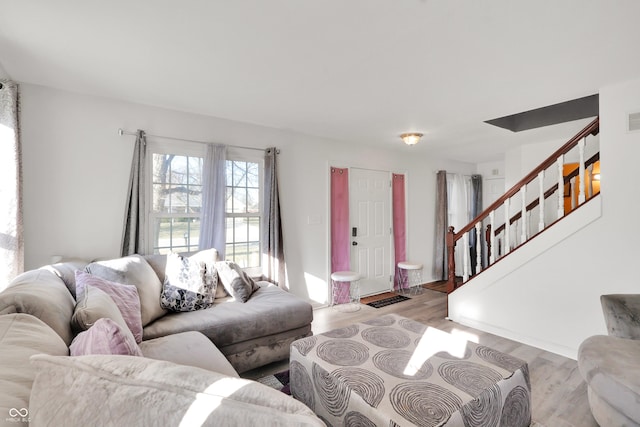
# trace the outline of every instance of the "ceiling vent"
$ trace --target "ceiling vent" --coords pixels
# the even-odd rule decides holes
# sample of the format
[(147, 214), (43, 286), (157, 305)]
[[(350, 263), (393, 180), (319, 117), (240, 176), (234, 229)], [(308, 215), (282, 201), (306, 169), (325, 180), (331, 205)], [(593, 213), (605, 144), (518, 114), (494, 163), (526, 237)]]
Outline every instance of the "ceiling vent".
[(631, 131), (636, 131), (640, 130), (640, 112), (635, 112), (637, 113), (630, 113), (628, 116), (628, 130)]

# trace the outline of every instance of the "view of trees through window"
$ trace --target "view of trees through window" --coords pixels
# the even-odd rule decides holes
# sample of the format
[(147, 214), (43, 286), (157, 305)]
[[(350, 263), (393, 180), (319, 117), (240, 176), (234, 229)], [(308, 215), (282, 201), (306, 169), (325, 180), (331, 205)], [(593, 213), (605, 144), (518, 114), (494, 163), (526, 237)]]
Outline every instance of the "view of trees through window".
[[(200, 213), (202, 205), (203, 157), (153, 153), (152, 165), (152, 198), (151, 215), (153, 252), (163, 254), (171, 252), (193, 252), (198, 250), (200, 231)], [(260, 266), (260, 188), (261, 172), (259, 162), (228, 160), (226, 164), (226, 198), (225, 202), (226, 220), (226, 259), (234, 261), (243, 268)]]
[(228, 160), (226, 170), (226, 258), (235, 262), (242, 267), (256, 267), (260, 265), (260, 171), (259, 164), (254, 162)]
[(202, 204), (202, 180), (203, 158), (176, 155), (172, 154), (153, 154), (152, 205), (153, 231), (154, 253), (189, 252), (198, 250), (200, 227), (200, 212)]

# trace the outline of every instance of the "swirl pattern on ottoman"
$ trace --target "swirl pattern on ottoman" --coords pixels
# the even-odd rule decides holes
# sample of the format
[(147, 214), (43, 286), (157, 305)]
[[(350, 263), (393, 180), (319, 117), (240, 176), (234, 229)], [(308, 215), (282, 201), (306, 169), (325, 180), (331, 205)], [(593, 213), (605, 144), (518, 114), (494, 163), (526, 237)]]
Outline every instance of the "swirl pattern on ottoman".
[(316, 352), (319, 358), (334, 365), (343, 366), (355, 366), (360, 365), (366, 361), (369, 357), (369, 349), (363, 344), (352, 340), (344, 339), (337, 339), (323, 342), (317, 347)]
[(387, 315), (375, 318), (362, 322), (363, 323), (374, 326), (389, 326), (395, 323), (396, 320), (391, 316)]
[(292, 347), (296, 348), (301, 355), (306, 356), (317, 343), (317, 337), (313, 336), (298, 340), (292, 343)]
[(377, 407), (384, 397), (385, 391), (384, 381), (378, 376), (372, 372), (364, 369), (356, 368), (342, 368), (335, 370), (332, 374), (342, 383), (347, 384), (348, 388), (360, 396), (366, 403), (375, 408)]
[(462, 358), (451, 355), (450, 353), (446, 351), (442, 351), (435, 354), (435, 356), (445, 359), (454, 360), (460, 360), (469, 359), (472, 355), (472, 351), (471, 349), (467, 347), (464, 354)]
[(491, 387), (498, 382), (502, 380), (502, 376), (497, 372), (490, 368), (475, 363), (463, 361), (454, 361), (441, 364), (438, 368), (438, 372), (445, 381), (453, 386), (475, 398), (479, 396), (483, 390)]
[(364, 415), (359, 412), (352, 411), (347, 413), (344, 419), (344, 426), (355, 427), (376, 427), (375, 423), (373, 422)]
[(459, 397), (450, 391), (436, 384), (424, 382), (411, 382), (399, 384), (393, 388), (389, 395), (390, 402), (395, 411), (407, 420), (419, 426), (426, 426), (428, 427), (440, 425), (449, 418), (451, 414), (459, 409), (463, 403)]
[(403, 318), (398, 321), (398, 324), (405, 329), (409, 331), (413, 332), (417, 334), (422, 334), (426, 330), (427, 326), (411, 319)]
[(359, 326), (356, 324), (350, 326), (330, 331), (323, 334), (322, 335), (332, 338), (350, 338), (358, 334), (359, 330)]
[(315, 410), (315, 402), (312, 381), (308, 373), (302, 364), (296, 361), (290, 361), (290, 378), (291, 392), (294, 397), (312, 410)]
[(373, 356), (372, 360), (374, 365), (380, 370), (394, 377), (405, 379), (422, 380), (426, 379), (432, 375), (433, 367), (429, 361), (425, 361), (422, 366), (418, 369), (416, 373), (412, 375), (406, 374), (404, 372), (412, 356), (411, 352), (403, 350), (385, 350), (379, 352)]
[(526, 363), (512, 356), (498, 351), (485, 346), (478, 346), (476, 349), (476, 354), (482, 359), (488, 362), (498, 366), (506, 370), (510, 371), (514, 371), (518, 369)]
[(529, 425), (531, 421), (530, 402), (530, 398), (529, 391), (522, 387), (517, 385), (506, 397), (502, 410), (500, 421), (500, 425), (519, 426)]
[(501, 392), (498, 384), (486, 390), (475, 399), (469, 402), (461, 409), (464, 425), (466, 427), (480, 427), (497, 426), (500, 418), (500, 409), (502, 401)]
[(341, 381), (336, 381), (336, 378), (330, 374), (314, 362), (312, 368), (313, 383), (322, 405), (330, 414), (337, 417), (343, 415), (347, 408), (349, 403), (350, 393), (345, 383)]
[(385, 348), (403, 348), (408, 346), (411, 342), (411, 338), (403, 331), (395, 328), (385, 327), (374, 327), (363, 330), (361, 334), (362, 338), (368, 342), (377, 346)]

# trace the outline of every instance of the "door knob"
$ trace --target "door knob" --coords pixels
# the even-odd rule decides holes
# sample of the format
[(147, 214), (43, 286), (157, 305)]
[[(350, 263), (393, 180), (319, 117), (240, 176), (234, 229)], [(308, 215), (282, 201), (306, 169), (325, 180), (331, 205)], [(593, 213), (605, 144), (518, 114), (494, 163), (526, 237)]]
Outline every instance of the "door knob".
[(352, 244), (353, 246), (357, 246), (359, 244), (355, 241), (353, 241)]

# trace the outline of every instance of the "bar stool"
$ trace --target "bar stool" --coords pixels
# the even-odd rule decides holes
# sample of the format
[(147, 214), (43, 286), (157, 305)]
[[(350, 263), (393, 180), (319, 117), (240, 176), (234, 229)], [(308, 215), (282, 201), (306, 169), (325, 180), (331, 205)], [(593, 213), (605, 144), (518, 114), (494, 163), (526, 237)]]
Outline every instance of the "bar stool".
[(403, 292), (419, 294), (423, 290), (420, 286), (422, 283), (422, 272), (423, 264), (413, 263), (405, 261), (405, 262), (398, 262), (399, 276), (399, 291)]
[(332, 284), (332, 306), (337, 310), (343, 312), (354, 312), (360, 310), (360, 298), (359, 285), (358, 281), (363, 277), (359, 273), (351, 271), (339, 271), (331, 274)]

